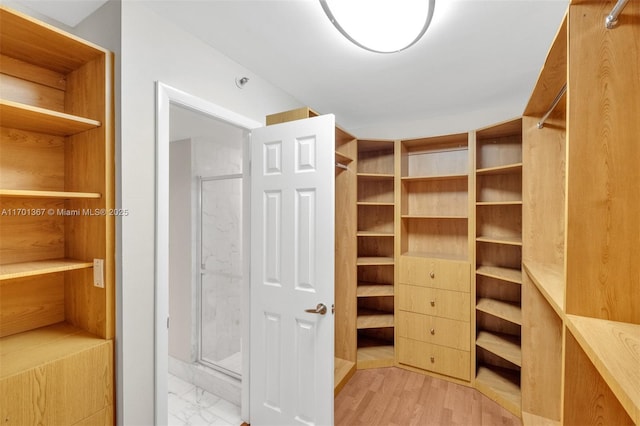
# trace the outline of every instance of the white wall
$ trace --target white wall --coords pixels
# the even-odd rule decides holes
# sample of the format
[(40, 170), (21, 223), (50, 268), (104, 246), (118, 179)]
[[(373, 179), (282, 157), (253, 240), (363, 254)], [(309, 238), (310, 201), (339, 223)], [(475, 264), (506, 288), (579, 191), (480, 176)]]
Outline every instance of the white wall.
[[(121, 207), (129, 209), (130, 215), (122, 219), (122, 255), (121, 262), (122, 274), (121, 289), (122, 327), (120, 339), (122, 353), (121, 370), (122, 401), (119, 405), (118, 423), (128, 425), (151, 425), (154, 420), (153, 396), (154, 392), (154, 258), (155, 222), (155, 81), (159, 80), (171, 86), (213, 102), (255, 120), (264, 122), (264, 115), (301, 106), (295, 99), (168, 22), (147, 8), (144, 1), (123, 1), (122, 6), (122, 82)], [(244, 89), (237, 89), (234, 78), (245, 75), (251, 79)]]
[(169, 355), (188, 363), (194, 361), (193, 341), (193, 313), (195, 308), (192, 304), (194, 288), (192, 269), (193, 260), (192, 221), (192, 175), (191, 171), (192, 153), (191, 139), (170, 142), (170, 163), (169, 172), (170, 176), (169, 211), (169, 315), (171, 322), (169, 337)]

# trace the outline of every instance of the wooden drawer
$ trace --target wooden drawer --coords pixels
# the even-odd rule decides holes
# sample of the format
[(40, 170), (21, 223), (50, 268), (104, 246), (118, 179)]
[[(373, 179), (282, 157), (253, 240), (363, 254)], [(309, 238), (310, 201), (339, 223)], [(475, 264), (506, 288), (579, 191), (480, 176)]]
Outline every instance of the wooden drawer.
[(398, 336), (406, 338), (449, 347), (466, 351), (470, 351), (470, 323), (432, 316), (402, 311), (398, 311), (396, 316)]
[(470, 263), (461, 261), (414, 257), (408, 256), (401, 256), (400, 261), (400, 282), (408, 284), (466, 292), (470, 292)]
[(399, 336), (397, 347), (398, 357), (399, 363), (445, 375), (465, 380), (470, 380), (470, 352), (450, 348), (442, 346), (405, 338)]
[(406, 311), (447, 318), (466, 322), (470, 322), (470, 294), (468, 293), (431, 288), (412, 285), (399, 284), (398, 289), (398, 309)]

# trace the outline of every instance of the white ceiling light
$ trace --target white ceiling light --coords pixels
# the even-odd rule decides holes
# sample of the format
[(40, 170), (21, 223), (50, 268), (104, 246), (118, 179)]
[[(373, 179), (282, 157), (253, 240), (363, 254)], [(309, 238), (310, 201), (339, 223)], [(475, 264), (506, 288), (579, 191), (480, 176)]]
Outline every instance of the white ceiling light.
[(371, 51), (381, 53), (390, 53), (404, 50), (418, 41), (426, 31), (430, 23), (433, 13), (435, 0), (320, 0), (322, 7), (330, 20), (334, 25), (345, 37), (358, 46)]

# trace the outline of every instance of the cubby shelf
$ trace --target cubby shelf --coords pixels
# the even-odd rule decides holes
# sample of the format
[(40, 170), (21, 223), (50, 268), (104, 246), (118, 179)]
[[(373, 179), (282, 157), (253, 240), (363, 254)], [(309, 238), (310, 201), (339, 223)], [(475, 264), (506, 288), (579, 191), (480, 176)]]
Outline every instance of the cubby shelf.
[(394, 286), (391, 284), (383, 284), (373, 283), (359, 282), (357, 288), (357, 297), (373, 297), (394, 296)]
[(520, 338), (515, 336), (501, 333), (497, 333), (485, 331), (480, 331), (476, 338), (476, 345), (506, 360), (519, 367), (522, 365), (522, 357), (520, 345)]
[(445, 174), (441, 175), (419, 176), (405, 176), (401, 178), (401, 181), (406, 183), (413, 182), (437, 181), (444, 180), (464, 180), (468, 179), (468, 174)]
[(357, 262), (357, 266), (364, 266), (385, 265), (394, 265), (394, 257), (358, 257)]
[(0, 265), (0, 281), (18, 278), (41, 275), (72, 270), (89, 268), (93, 268), (94, 263), (71, 259), (54, 259), (50, 260), (44, 260), (11, 264)]
[(417, 215), (413, 214), (415, 215), (402, 215), (401, 218), (404, 219), (435, 219), (456, 220), (467, 220), (469, 216), (447, 215)]
[(379, 173), (362, 173), (358, 172), (357, 175), (358, 179), (365, 180), (391, 180), (395, 179), (393, 174)]
[(335, 158), (336, 162), (343, 164), (345, 164), (345, 165), (354, 161), (353, 158), (350, 157), (340, 152), (336, 151), (335, 152)]
[(100, 121), (42, 108), (8, 100), (0, 99), (0, 126), (10, 128), (62, 136), (68, 136), (99, 127), (101, 126)]
[(510, 164), (492, 167), (482, 168), (476, 170), (476, 175), (484, 175), (505, 174), (518, 173), (522, 171), (522, 163)]
[(394, 327), (394, 314), (387, 312), (374, 310), (372, 309), (358, 308), (357, 325), (357, 329), (383, 328)]
[(392, 207), (396, 204), (392, 202), (357, 202), (357, 205), (360, 206), (390, 206)]
[(26, 190), (0, 189), (0, 197), (23, 198), (47, 198), (70, 199), (97, 199), (101, 198), (101, 193), (85, 192), (50, 191)]
[(386, 232), (366, 231), (358, 231), (357, 234), (358, 237), (394, 237), (394, 233), (392, 232)]
[(476, 274), (488, 277), (502, 280), (517, 284), (522, 284), (522, 271), (517, 269), (507, 268), (495, 266), (479, 266), (476, 270)]
[(476, 238), (476, 241), (480, 242), (498, 244), (518, 246), (522, 246), (522, 238), (519, 236), (502, 236), (498, 237), (484, 236), (480, 236)]
[(499, 300), (486, 298), (481, 298), (477, 301), (476, 308), (477, 310), (505, 320), (518, 325), (522, 325), (522, 314), (520, 306)]
[(475, 387), (492, 399), (501, 402), (499, 403), (513, 413), (519, 414), (521, 410), (520, 374), (517, 372), (495, 367), (480, 366), (477, 371), (475, 381)]
[(520, 200), (515, 200), (513, 201), (494, 201), (490, 202), (482, 201), (475, 202), (477, 206), (504, 206), (517, 205), (521, 205), (524, 203)]

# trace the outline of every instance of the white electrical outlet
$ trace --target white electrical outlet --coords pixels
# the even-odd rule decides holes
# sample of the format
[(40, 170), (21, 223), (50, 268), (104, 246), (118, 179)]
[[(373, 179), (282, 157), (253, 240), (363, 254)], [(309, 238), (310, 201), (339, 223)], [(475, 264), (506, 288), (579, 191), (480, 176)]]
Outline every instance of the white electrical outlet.
[(104, 288), (104, 259), (93, 259), (93, 265), (94, 285), (95, 287)]

